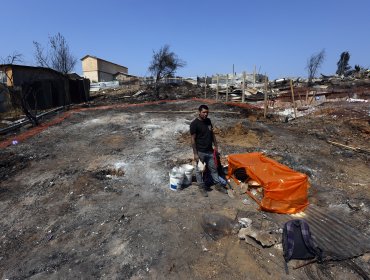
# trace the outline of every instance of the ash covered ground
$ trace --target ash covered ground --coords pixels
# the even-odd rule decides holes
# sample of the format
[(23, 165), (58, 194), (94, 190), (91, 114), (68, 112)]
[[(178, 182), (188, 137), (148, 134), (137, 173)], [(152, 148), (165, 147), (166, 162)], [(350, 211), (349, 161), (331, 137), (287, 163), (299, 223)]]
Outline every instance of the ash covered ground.
[[(140, 106), (76, 111), (62, 122), (19, 144), (0, 150), (0, 275), (2, 279), (247, 279), (362, 279), (370, 273), (369, 254), (344, 261), (310, 265), (285, 274), (281, 247), (277, 246), (266, 247), (252, 246), (240, 240), (235, 232), (227, 226), (219, 228), (214, 237), (205, 231), (204, 220), (219, 216), (234, 221), (241, 217), (249, 217), (257, 227), (279, 229), (279, 225), (268, 219), (246, 195), (238, 195), (233, 199), (214, 190), (210, 191), (208, 198), (201, 197), (195, 184), (176, 193), (169, 189), (169, 172), (173, 166), (192, 162), (192, 151), (190, 146), (189, 125), (202, 101), (196, 100), (181, 100), (168, 102), (164, 100), (159, 104), (145, 104)], [(310, 179), (309, 202), (339, 214), (344, 222), (370, 236), (370, 175), (369, 154), (332, 145), (327, 140), (370, 150), (369, 103), (329, 102), (317, 107), (313, 113), (284, 124), (279, 118), (264, 119), (261, 111), (230, 106), (211, 101), (209, 116), (214, 124), (224, 163), (227, 154), (259, 151), (292, 168), (308, 175)], [(101, 95), (93, 101), (94, 106), (111, 104), (112, 100)], [(114, 101), (126, 99), (115, 96)]]

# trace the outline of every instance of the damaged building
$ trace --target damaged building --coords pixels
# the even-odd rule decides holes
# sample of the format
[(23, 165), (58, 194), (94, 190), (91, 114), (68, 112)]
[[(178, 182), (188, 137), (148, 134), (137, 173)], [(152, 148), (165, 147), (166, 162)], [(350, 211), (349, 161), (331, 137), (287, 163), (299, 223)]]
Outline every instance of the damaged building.
[(128, 68), (94, 56), (87, 55), (80, 59), (82, 62), (83, 76), (91, 81), (92, 83), (113, 81), (116, 75), (121, 74), (118, 76), (125, 76), (125, 74), (128, 74)]
[[(1, 100), (8, 100), (10, 98), (13, 106), (17, 106), (16, 98), (21, 96), (26, 99), (30, 107), (29, 108), (42, 110), (60, 106), (64, 106), (73, 103), (79, 103), (88, 101), (89, 97), (89, 80), (84, 79), (76, 74), (69, 76), (49, 68), (9, 64), (0, 65), (0, 80), (3, 85), (2, 96)], [(7, 87), (12, 89), (11, 94), (5, 89)], [(8, 109), (9, 106), (3, 106), (3, 110)]]

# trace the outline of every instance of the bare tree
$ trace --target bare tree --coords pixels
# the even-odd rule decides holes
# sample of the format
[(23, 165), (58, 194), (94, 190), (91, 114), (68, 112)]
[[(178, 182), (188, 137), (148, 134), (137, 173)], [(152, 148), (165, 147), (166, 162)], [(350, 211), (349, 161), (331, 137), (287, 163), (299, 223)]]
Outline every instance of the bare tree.
[(174, 52), (170, 51), (170, 47), (167, 44), (162, 47), (157, 52), (153, 51), (153, 57), (148, 69), (156, 79), (156, 83), (157, 95), (158, 93), (158, 84), (161, 79), (168, 77), (173, 77), (177, 69), (185, 66), (186, 62), (178, 58), (178, 57)]
[(351, 68), (348, 64), (350, 57), (350, 55), (348, 51), (346, 51), (341, 53), (339, 61), (337, 63), (337, 69), (336, 74), (338, 74), (340, 76), (345, 76), (348, 70), (352, 69)]
[(13, 54), (7, 56), (7, 57), (0, 59), (0, 63), (3, 64), (12, 64), (19, 63), (23, 62), (23, 55), (19, 53), (16, 51), (14, 51)]
[(325, 58), (325, 51), (324, 49), (319, 52), (320, 53), (314, 54), (313, 54), (307, 62), (307, 66), (306, 67), (308, 71), (308, 84), (311, 85), (312, 81), (312, 80), (315, 76), (317, 71), (321, 66)]
[(57, 34), (53, 36), (49, 36), (49, 45), (47, 50), (45, 51), (41, 44), (35, 41), (33, 42), (35, 49), (35, 58), (37, 65), (44, 67), (48, 67), (65, 74), (70, 73), (74, 68), (78, 60), (70, 53), (69, 46), (65, 38), (61, 33), (57, 33)]

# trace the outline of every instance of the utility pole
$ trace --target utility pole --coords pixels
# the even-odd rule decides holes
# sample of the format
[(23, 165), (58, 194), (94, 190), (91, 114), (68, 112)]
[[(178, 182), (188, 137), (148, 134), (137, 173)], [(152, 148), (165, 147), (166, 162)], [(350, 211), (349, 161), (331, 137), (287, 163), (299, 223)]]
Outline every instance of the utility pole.
[(226, 102), (228, 102), (228, 95), (229, 93), (228, 88), (228, 84), (229, 74), (227, 74), (226, 77)]
[(219, 95), (219, 74), (217, 74), (217, 82), (216, 97), (216, 101), (218, 101)]
[(245, 81), (246, 75), (245, 71), (243, 71), (243, 75), (242, 88), (242, 103), (246, 102), (245, 101)]
[(204, 82), (205, 86), (205, 90), (204, 95), (205, 93), (205, 98), (207, 98), (207, 76), (205, 73), (205, 81)]

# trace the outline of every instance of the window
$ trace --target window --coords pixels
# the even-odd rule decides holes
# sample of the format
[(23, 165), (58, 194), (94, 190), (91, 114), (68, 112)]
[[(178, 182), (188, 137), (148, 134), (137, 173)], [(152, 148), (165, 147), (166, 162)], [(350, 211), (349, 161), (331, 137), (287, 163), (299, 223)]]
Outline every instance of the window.
[(6, 72), (0, 71), (0, 83), (6, 84), (7, 82), (7, 78), (5, 73)]

